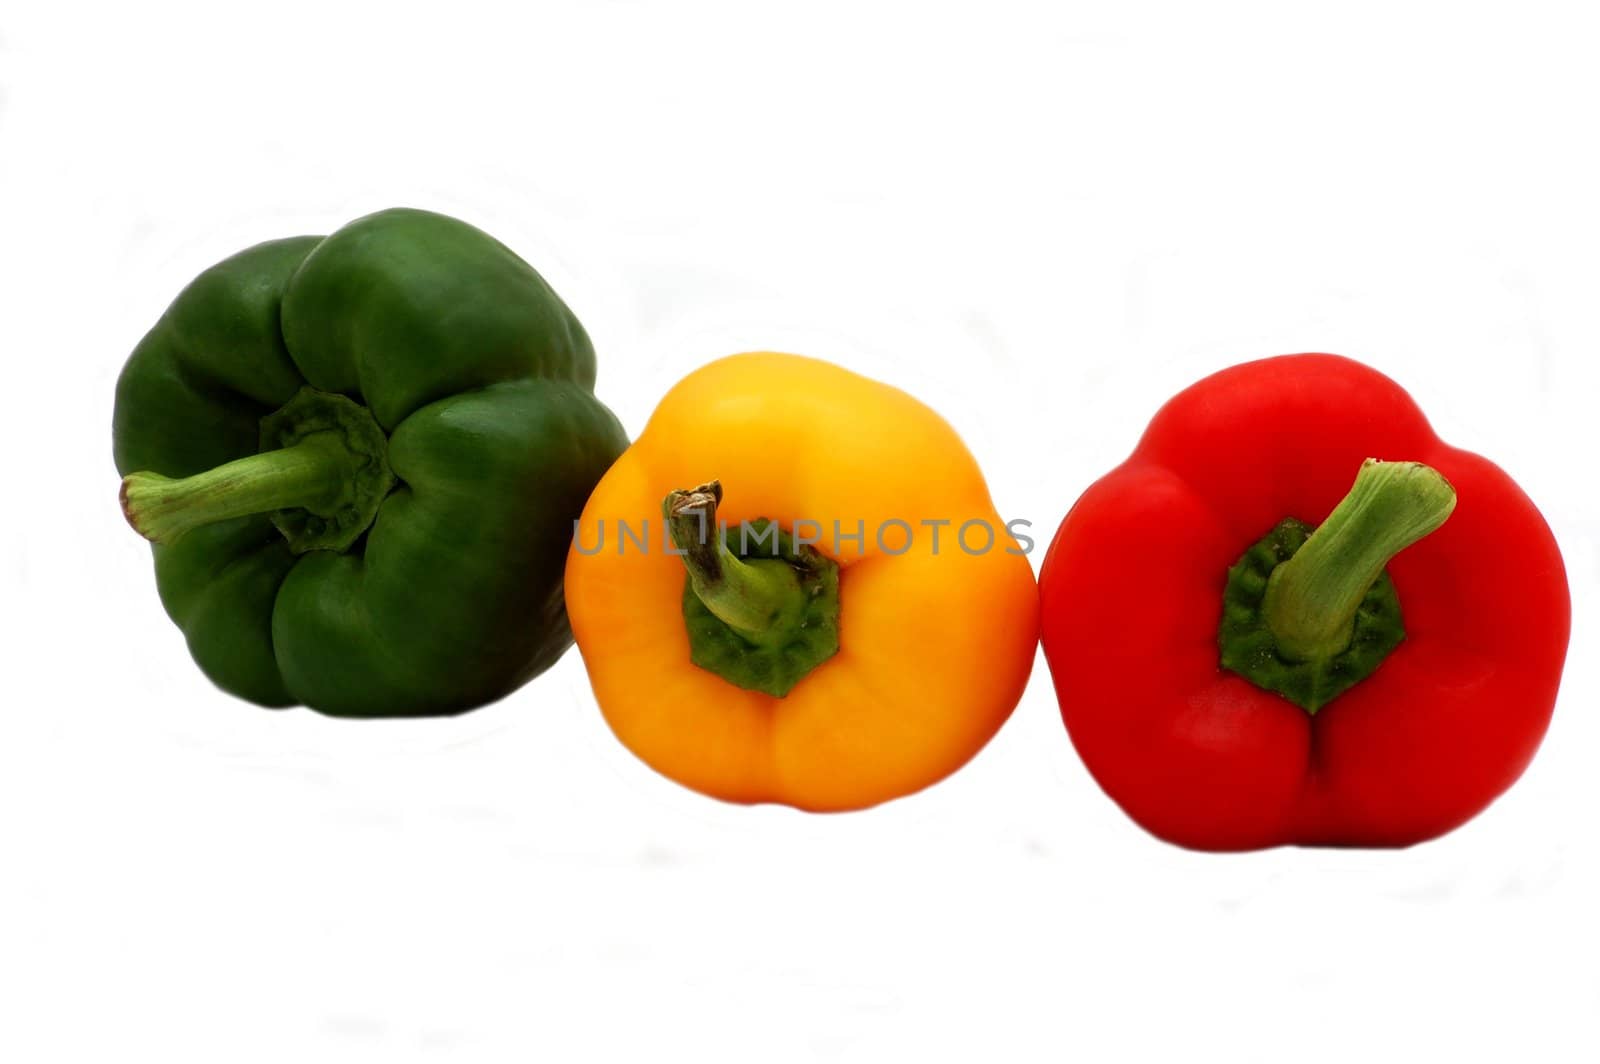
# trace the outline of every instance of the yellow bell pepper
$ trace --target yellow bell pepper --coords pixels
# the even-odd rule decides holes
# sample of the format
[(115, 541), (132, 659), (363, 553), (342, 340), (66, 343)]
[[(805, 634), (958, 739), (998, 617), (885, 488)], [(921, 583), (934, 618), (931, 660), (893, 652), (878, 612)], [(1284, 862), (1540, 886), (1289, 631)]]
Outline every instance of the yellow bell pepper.
[(620, 741), (658, 772), (702, 793), (736, 803), (776, 802), (816, 811), (858, 809), (917, 791), (959, 768), (989, 740), (1016, 707), (1034, 660), (1038, 618), (1037, 590), (1028, 559), (994, 509), (980, 470), (953, 429), (933, 411), (901, 391), (816, 359), (758, 352), (721, 359), (688, 376), (663, 399), (640, 437), (599, 482), (576, 528), (566, 574), (566, 607), (601, 710)]

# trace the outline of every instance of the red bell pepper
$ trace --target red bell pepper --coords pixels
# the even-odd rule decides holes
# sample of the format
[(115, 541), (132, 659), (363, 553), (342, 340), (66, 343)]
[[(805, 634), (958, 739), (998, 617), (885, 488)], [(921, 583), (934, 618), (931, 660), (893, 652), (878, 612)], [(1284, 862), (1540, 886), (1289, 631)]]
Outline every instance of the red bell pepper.
[(1160, 838), (1200, 850), (1243, 850), (1279, 845), (1405, 846), (1444, 834), (1479, 813), (1518, 778), (1536, 751), (1550, 721), (1569, 638), (1570, 602), (1562, 558), (1546, 522), (1518, 486), (1490, 461), (1444, 444), (1399, 385), (1357, 362), (1331, 355), (1295, 355), (1243, 364), (1205, 378), (1160, 409), (1130, 458), (1090, 487), (1065, 517), (1041, 569), (1042, 640), (1070, 737), (1096, 781), (1135, 821)]

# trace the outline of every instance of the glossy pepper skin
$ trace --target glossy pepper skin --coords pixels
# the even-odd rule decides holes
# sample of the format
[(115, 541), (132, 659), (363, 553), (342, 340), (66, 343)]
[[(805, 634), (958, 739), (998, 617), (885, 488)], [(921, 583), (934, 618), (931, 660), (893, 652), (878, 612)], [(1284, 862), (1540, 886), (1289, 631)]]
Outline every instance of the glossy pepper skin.
[[(776, 802), (812, 811), (853, 810), (914, 792), (952, 773), (978, 751), (1010, 715), (1029, 675), (1037, 638), (1037, 594), (1031, 568), (996, 513), (980, 471), (954, 431), (937, 414), (901, 391), (816, 359), (758, 352), (718, 360), (683, 379), (661, 402), (640, 438), (604, 477), (584, 510), (567, 566), (567, 595), (573, 626), (601, 711), (621, 742), (661, 774), (705, 794), (736, 803)], [(701, 588), (714, 599), (721, 565), (764, 569), (801, 595), (792, 638), (780, 640), (773, 670), (696, 601)], [(727, 525), (731, 550), (745, 521), (770, 520), (783, 530), (817, 535), (817, 553), (785, 561), (749, 554), (742, 563), (708, 554), (705, 568), (695, 569), (694, 540), (672, 539), (663, 548), (664, 499)], [(969, 554), (955, 540), (961, 524), (976, 519), (997, 533), (986, 552), (977, 525), (968, 532)], [(618, 541), (621, 524), (648, 529), (646, 549)], [(948, 520), (936, 551), (927, 521)], [(830, 609), (829, 567), (836, 563), (837, 598)], [(765, 612), (752, 609), (749, 627), (760, 629)]]
[[(1042, 641), (1071, 739), (1098, 783), (1135, 821), (1160, 838), (1199, 850), (1244, 850), (1279, 845), (1404, 846), (1442, 835), (1476, 815), (1516, 780), (1536, 751), (1551, 716), (1568, 641), (1571, 606), (1561, 557), (1547, 523), (1515, 483), (1490, 461), (1440, 442), (1411, 398), (1392, 381), (1355, 361), (1328, 355), (1297, 355), (1252, 362), (1217, 373), (1177, 395), (1158, 412), (1130, 458), (1087, 489), (1063, 521), (1041, 569)], [(1425, 463), (1454, 487), (1455, 507), (1441, 526), (1394, 556), (1386, 567), (1403, 617), (1404, 637), (1371, 673), (1314, 712), (1221, 666), (1218, 635), (1229, 569), (1286, 516), (1314, 524), (1326, 520), (1368, 458)]]
[(117, 384), (113, 444), (128, 519), (151, 538), (161, 599), (203, 671), (223, 690), (268, 707), (302, 703), (329, 714), (363, 717), (450, 714), (499, 698), (553, 663), (572, 642), (563, 607), (562, 572), (572, 525), (591, 487), (628, 442), (617, 421), (593, 396), (594, 353), (582, 326), (533, 269), (492, 237), (458, 220), (400, 208), (366, 216), (325, 237), (295, 237), (254, 246), (206, 270), (185, 289), (132, 353)]

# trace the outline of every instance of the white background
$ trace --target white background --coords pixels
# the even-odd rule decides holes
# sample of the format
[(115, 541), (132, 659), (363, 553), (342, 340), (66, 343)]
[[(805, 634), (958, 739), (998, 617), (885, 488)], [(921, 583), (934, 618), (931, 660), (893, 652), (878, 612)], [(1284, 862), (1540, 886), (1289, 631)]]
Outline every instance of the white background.
[[(1593, 1060), (1600, 1054), (1595, 635), (1600, 516), (1594, 468), (1600, 271), (1597, 32), (1588, 5), (1476, 4), (571, 4), (126, 4), (93, 8), (15, 0), (0, 7), (0, 354), (4, 371), (0, 768), (0, 1058), (10, 1061), (1013, 1060)], [(355, 723), (255, 709), (211, 689), (159, 608), (146, 548), (121, 524), (110, 452), (111, 389), (123, 358), (184, 282), (209, 263), (261, 238), (319, 231), (393, 203), (453, 212), (495, 233), (536, 265), (583, 318), (601, 354), (600, 393), (635, 435), (664, 389), (702, 361), (744, 348), (798, 349), (895, 382), (944, 412), (978, 455), (1003, 515), (1034, 520), (1042, 545), (1079, 491), (1124, 456), (1158, 403), (1199, 376), (1244, 359), (1311, 348), (1355, 355), (1405, 384), (1451, 441), (1494, 457), (1539, 502), (1564, 548), (1575, 602), (1572, 652), (1552, 731), (1521, 784), (1466, 829), (1410, 851), (1194, 855), (1149, 839), (1097, 791), (1066, 741), (1042, 660), (1014, 719), (968, 769), (928, 792), (867, 813), (832, 817), (723, 806), (662, 781), (615, 743), (595, 709), (577, 654), (502, 703), (454, 721)]]

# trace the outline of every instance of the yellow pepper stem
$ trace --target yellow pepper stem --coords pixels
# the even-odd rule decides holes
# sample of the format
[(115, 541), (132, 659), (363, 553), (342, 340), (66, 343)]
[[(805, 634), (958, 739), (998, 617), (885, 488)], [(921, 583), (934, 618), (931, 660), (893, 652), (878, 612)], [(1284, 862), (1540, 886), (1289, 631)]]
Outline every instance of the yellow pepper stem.
[[(766, 519), (753, 520), (739, 530), (743, 558), (728, 547), (727, 534), (716, 518), (723, 491), (719, 482), (711, 481), (692, 489), (669, 492), (662, 504), (668, 533), (688, 572), (683, 607), (693, 662), (740, 687), (783, 697), (797, 682), (838, 651), (838, 566)], [(770, 549), (764, 555), (744, 550), (749, 533)]]
[(786, 629), (798, 621), (805, 609), (807, 597), (795, 568), (781, 559), (745, 562), (729, 550), (715, 513), (723, 495), (719, 481), (712, 481), (693, 489), (669, 493), (664, 505), (669, 534), (683, 556), (693, 591), (714, 615), (754, 645), (767, 645), (787, 639)]

